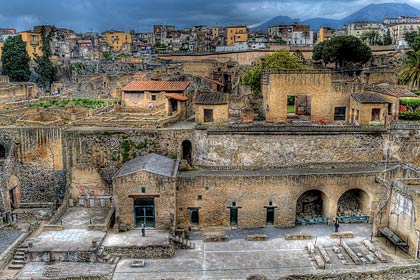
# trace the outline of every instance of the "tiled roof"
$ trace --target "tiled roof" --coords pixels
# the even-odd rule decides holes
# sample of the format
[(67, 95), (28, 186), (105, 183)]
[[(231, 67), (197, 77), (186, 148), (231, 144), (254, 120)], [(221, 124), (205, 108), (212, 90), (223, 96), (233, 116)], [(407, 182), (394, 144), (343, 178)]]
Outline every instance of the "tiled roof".
[(183, 91), (187, 89), (190, 84), (190, 82), (186, 81), (153, 81), (150, 80), (146, 81), (132, 81), (121, 90), (129, 92), (132, 91)]
[(366, 88), (365, 86), (365, 91), (374, 92), (391, 96), (398, 97), (418, 97), (416, 94), (412, 93), (409, 89), (402, 87), (381, 87), (367, 86)]
[(207, 77), (204, 77), (203, 79), (210, 82), (220, 86), (225, 86), (225, 84), (219, 81), (211, 79)]
[(216, 92), (200, 92), (202, 93), (197, 93), (195, 104), (214, 105), (218, 105), (227, 104), (227, 101), (224, 93)]
[(144, 78), (146, 75), (144, 74), (134, 74), (130, 77), (133, 79), (140, 79), (140, 80)]
[(185, 101), (189, 100), (189, 98), (181, 94), (173, 93), (168, 93), (163, 95), (166, 96), (164, 97), (170, 98), (181, 101)]
[(387, 102), (383, 97), (376, 93), (353, 93), (352, 96), (356, 101), (360, 103), (379, 104), (387, 103)]
[(134, 173), (141, 171), (144, 171), (164, 176), (171, 177), (175, 176), (177, 174), (178, 166), (178, 161), (168, 158), (164, 156), (153, 153), (138, 157), (125, 163), (116, 174), (114, 178), (125, 176)]

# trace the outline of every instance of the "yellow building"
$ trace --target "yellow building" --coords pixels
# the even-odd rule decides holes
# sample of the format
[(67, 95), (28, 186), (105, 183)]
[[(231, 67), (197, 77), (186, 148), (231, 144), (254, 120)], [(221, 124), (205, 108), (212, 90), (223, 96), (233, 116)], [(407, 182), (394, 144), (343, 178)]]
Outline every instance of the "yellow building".
[(0, 42), (0, 60), (2, 56), (2, 50), (4, 43)]
[(125, 52), (130, 52), (131, 50), (132, 37), (131, 34), (122, 32), (120, 31), (110, 30), (102, 33), (102, 37), (106, 40), (107, 45), (110, 47), (116, 52), (124, 51)]
[(39, 56), (43, 55), (42, 54), (42, 43), (41, 34), (39, 33), (34, 32), (30, 31), (19, 32), (20, 36), (21, 34), (22, 39), (26, 44), (26, 48), (27, 52), (31, 59), (32, 60), (34, 60), (35, 56), (35, 54)]
[(247, 26), (231, 26), (225, 28), (226, 36), (226, 45), (231, 46), (232, 46), (236, 43), (243, 42), (247, 42), (248, 38), (248, 30)]

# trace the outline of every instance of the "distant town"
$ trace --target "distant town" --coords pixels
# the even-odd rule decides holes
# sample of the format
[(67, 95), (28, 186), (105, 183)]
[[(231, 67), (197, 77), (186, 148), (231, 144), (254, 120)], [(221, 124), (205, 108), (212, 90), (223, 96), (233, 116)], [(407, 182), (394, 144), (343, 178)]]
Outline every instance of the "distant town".
[[(338, 36), (352, 35), (359, 38), (370, 46), (383, 45), (391, 45), (398, 49), (407, 48), (406, 33), (415, 32), (420, 28), (420, 17), (401, 16), (396, 18), (386, 18), (381, 22), (356, 22), (346, 25), (341, 30), (328, 27), (322, 27), (318, 30), (311, 30), (310, 26), (297, 23), (268, 27), (264, 32), (252, 31), (246, 26), (232, 26), (218, 27), (196, 26), (184, 29), (178, 29), (172, 25), (153, 25), (153, 32), (137, 32), (133, 30), (126, 32), (115, 30), (109, 30), (101, 33), (89, 32), (79, 34), (72, 30), (48, 25), (48, 31), (55, 31), (51, 44), (52, 52), (52, 60), (80, 59), (87, 60), (114, 60), (119, 59), (132, 62), (136, 62), (153, 54), (160, 53), (207, 53), (241, 51), (265, 49), (275, 46), (306, 47), (312, 47), (317, 44)], [(41, 55), (41, 26), (34, 26), (32, 30), (18, 32), (15, 28), (0, 28), (0, 57), (2, 47), (6, 39), (12, 36), (21, 35), (26, 44), (28, 54), (33, 59), (35, 55)]]

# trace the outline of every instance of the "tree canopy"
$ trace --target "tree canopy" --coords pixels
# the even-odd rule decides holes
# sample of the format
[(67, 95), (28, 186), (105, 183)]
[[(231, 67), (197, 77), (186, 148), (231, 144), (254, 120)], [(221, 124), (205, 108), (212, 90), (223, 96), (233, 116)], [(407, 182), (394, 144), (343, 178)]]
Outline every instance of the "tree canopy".
[(405, 65), (403, 69), (400, 74), (399, 81), (400, 83), (405, 85), (409, 85), (413, 87), (420, 87), (420, 50), (415, 51), (411, 50), (406, 53), (405, 61)]
[(50, 44), (51, 38), (54, 32), (54, 27), (47, 35), (46, 28), (42, 27), (41, 29), (42, 47), (42, 56), (36, 56), (35, 60), (36, 64), (35, 71), (37, 75), (36, 81), (39, 86), (46, 90), (50, 90), (51, 83), (57, 80), (57, 67), (50, 61), (51, 51)]
[(322, 42), (316, 46), (313, 51), (313, 60), (323, 60), (325, 64), (335, 62), (337, 70), (337, 65), (341, 69), (346, 67), (350, 63), (359, 63), (363, 64), (369, 61), (372, 57), (372, 53), (370, 47), (365, 44), (358, 38), (354, 36), (339, 36), (331, 39), (331, 40)]
[(2, 63), (2, 74), (9, 76), (10, 81), (19, 82), (24, 82), (29, 80), (31, 72), (29, 66), (30, 58), (26, 50), (26, 45), (23, 41), (20, 35), (7, 38), (2, 49), (2, 55), (1, 59)]
[(414, 49), (413, 46), (415, 43), (416, 39), (420, 37), (420, 31), (414, 31), (406, 34), (404, 38), (407, 43), (409, 47)]
[(257, 61), (253, 67), (246, 70), (241, 78), (242, 84), (246, 85), (251, 87), (252, 92), (256, 93), (260, 93), (261, 90), (260, 85), (262, 71), (266, 70), (279, 69), (306, 69), (307, 67), (300, 61), (298, 57), (289, 53), (287, 49), (283, 49), (276, 52), (266, 55), (262, 61)]

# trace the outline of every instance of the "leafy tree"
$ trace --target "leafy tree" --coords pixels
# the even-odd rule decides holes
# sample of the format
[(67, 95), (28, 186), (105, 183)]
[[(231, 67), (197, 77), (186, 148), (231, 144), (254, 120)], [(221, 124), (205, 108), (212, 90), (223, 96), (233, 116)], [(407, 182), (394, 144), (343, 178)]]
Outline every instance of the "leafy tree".
[(57, 67), (52, 63), (50, 59), (51, 53), (50, 43), (52, 36), (54, 32), (54, 26), (48, 34), (46, 29), (43, 25), (41, 29), (42, 49), (41, 47), (42, 52), (41, 56), (36, 55), (35, 60), (36, 64), (35, 71), (37, 75), (36, 81), (39, 86), (48, 91), (51, 87), (51, 83), (57, 80)]
[(262, 61), (257, 61), (255, 65), (251, 68), (247, 69), (242, 76), (241, 79), (242, 84), (246, 85), (251, 87), (252, 92), (257, 93), (261, 93), (260, 83), (262, 75), (262, 71), (266, 70), (281, 69), (302, 69), (302, 70), (307, 68), (295, 55), (291, 55), (287, 50), (283, 49), (276, 52), (266, 55)]
[(362, 41), (366, 42), (370, 45), (379, 45), (383, 44), (381, 37), (378, 31), (370, 31), (363, 33), (360, 38)]
[(405, 65), (399, 76), (399, 81), (400, 83), (405, 85), (409, 85), (413, 87), (420, 87), (420, 50), (416, 50), (418, 51), (408, 51), (406, 54), (405, 61)]
[(105, 60), (110, 61), (112, 60), (112, 54), (110, 52), (106, 51), (102, 53), (103, 56)]
[(410, 48), (412, 48), (416, 38), (420, 36), (420, 30), (419, 32), (415, 31), (414, 32), (410, 32), (405, 35), (405, 38), (404, 38)]
[(383, 42), (384, 45), (390, 45), (392, 44), (392, 40), (390, 32), (390, 30), (388, 29), (386, 34), (384, 35)]
[(302, 53), (298, 48), (293, 54), (293, 56), (295, 56), (300, 62), (304, 63), (305, 61), (304, 55)]
[(26, 50), (26, 45), (23, 41), (20, 34), (19, 36), (10, 37), (6, 40), (2, 49), (2, 55), (1, 59), (2, 65), (2, 74), (9, 76), (10, 81), (21, 82), (28, 81), (30, 78), (30, 74), (31, 74), (29, 66), (30, 58)]
[(332, 62), (335, 62), (335, 69), (339, 68), (342, 69), (346, 67), (348, 63), (359, 63), (363, 64), (369, 61), (372, 57), (372, 53), (370, 47), (365, 44), (358, 38), (354, 36), (339, 36), (331, 39), (331, 40), (322, 42), (316, 46), (313, 51), (313, 60), (323, 60), (325, 64)]
[(310, 32), (306, 30), (302, 32), (302, 36), (305, 40), (305, 44), (303, 45), (307, 46), (307, 39), (311, 38), (310, 37)]

